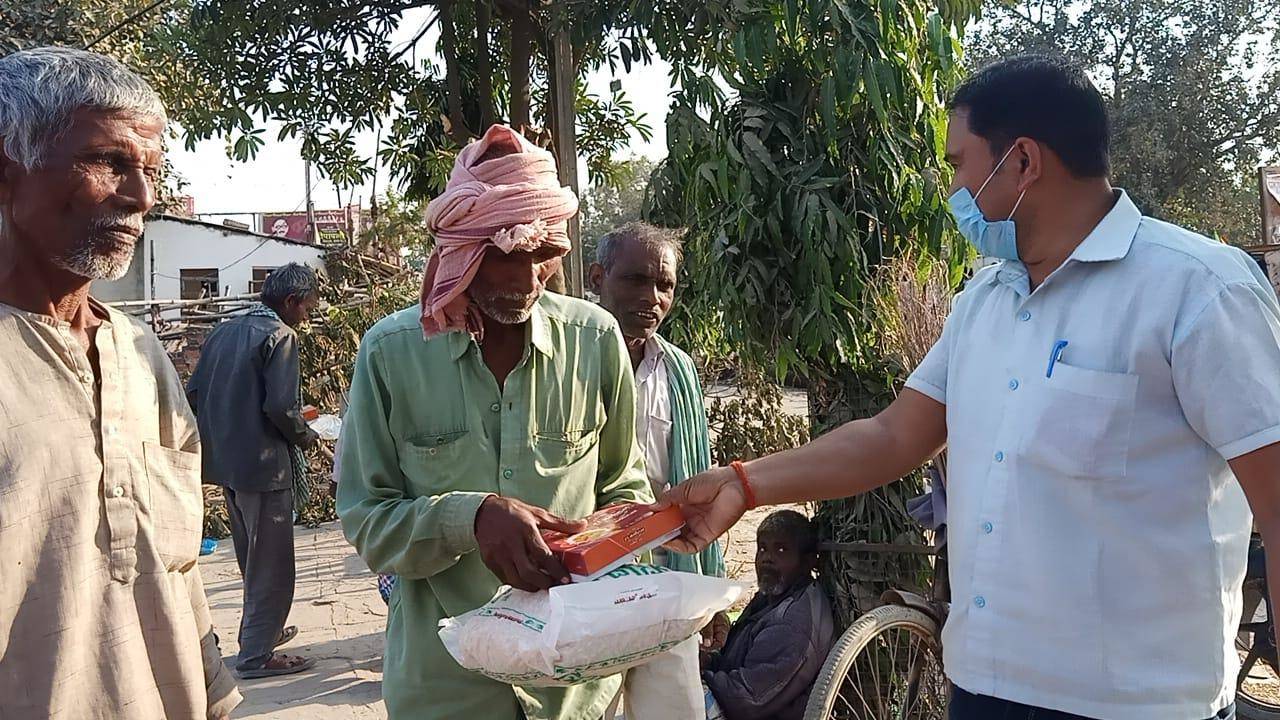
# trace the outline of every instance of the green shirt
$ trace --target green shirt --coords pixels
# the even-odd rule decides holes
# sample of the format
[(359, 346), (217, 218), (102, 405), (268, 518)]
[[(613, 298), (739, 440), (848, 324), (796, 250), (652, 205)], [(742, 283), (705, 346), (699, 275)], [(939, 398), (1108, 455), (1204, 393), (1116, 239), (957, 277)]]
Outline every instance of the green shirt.
[(591, 303), (546, 292), (527, 323), (528, 342), (523, 359), (500, 389), (470, 335), (456, 331), (424, 341), (416, 307), (380, 320), (364, 337), (356, 362), (342, 440), (337, 506), (345, 534), (373, 571), (395, 573), (399, 579), (390, 602), (384, 659), (383, 695), (391, 718), (487, 720), (515, 720), (520, 706), (529, 720), (598, 720), (618, 687), (617, 678), (568, 688), (515, 689), (461, 669), (438, 641), (438, 621), (479, 607), (492, 598), (500, 584), (478, 555), (473, 523), (478, 507), (490, 493), (511, 497), (575, 520), (618, 501), (649, 502), (651, 496), (634, 430), (634, 381), (627, 353), (613, 317)]

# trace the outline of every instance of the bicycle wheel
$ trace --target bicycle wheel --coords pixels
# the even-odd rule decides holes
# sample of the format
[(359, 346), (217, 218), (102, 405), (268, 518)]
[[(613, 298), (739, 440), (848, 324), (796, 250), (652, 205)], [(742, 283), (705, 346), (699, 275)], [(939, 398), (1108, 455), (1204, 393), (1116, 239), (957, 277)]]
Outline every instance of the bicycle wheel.
[(1245, 585), (1241, 629), (1236, 638), (1236, 646), (1241, 662), (1241, 667), (1237, 683), (1237, 713), (1240, 720), (1280, 720), (1280, 676), (1268, 661), (1261, 656), (1260, 641), (1256, 636), (1258, 632), (1270, 632), (1265, 604), (1261, 599), (1266, 586), (1254, 581)]
[(887, 604), (864, 614), (844, 634), (835, 645), (816, 681), (807, 705), (804, 720), (945, 720), (948, 701), (948, 683), (942, 671), (942, 659), (937, 624), (927, 615), (916, 609)]

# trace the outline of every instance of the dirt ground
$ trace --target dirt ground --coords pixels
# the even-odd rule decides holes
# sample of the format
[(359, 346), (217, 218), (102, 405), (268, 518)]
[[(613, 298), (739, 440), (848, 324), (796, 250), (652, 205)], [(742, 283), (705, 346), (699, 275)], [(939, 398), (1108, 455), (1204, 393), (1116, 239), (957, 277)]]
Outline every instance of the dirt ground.
[[(318, 659), (314, 669), (290, 677), (239, 681), (245, 701), (231, 717), (279, 720), (367, 720), (387, 718), (381, 702), (382, 653), (386, 608), (377, 592), (374, 578), (344, 538), (337, 523), (329, 523), (317, 529), (297, 528), (295, 533), (297, 580), (293, 609), (289, 622), (300, 627), (299, 637), (281, 651)], [(242, 587), (230, 540), (222, 541), (214, 554), (201, 559), (200, 565), (225, 660), (230, 667), (238, 650), (236, 640), (241, 613)]]

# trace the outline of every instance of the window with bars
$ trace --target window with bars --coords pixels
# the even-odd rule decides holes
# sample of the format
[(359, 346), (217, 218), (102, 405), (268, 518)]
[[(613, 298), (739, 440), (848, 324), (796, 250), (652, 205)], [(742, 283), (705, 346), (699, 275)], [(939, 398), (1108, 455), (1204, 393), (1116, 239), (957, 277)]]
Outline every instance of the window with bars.
[(276, 269), (275, 267), (254, 267), (252, 271), (252, 279), (248, 290), (252, 293), (260, 293), (268, 275)]
[(191, 300), (219, 296), (219, 270), (211, 268), (203, 268), (199, 269), (180, 269), (180, 286), (181, 300)]

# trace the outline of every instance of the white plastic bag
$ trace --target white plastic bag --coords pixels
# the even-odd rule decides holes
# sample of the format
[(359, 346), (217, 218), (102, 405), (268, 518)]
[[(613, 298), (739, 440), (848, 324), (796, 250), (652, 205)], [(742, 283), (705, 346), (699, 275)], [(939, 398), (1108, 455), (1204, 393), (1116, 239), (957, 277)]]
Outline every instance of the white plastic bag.
[(338, 416), (329, 414), (319, 416), (314, 420), (309, 423), (310, 428), (316, 432), (322, 440), (333, 441), (338, 439), (340, 433), (342, 421)]
[(507, 684), (526, 686), (566, 686), (615, 675), (673, 647), (700, 631), (716, 613), (729, 608), (747, 589), (742, 584), (729, 580), (645, 566), (627, 565), (594, 582), (566, 585), (536, 594), (505, 588), (491, 601), (477, 610), (441, 621), (440, 637), (445, 647), (462, 667)]

